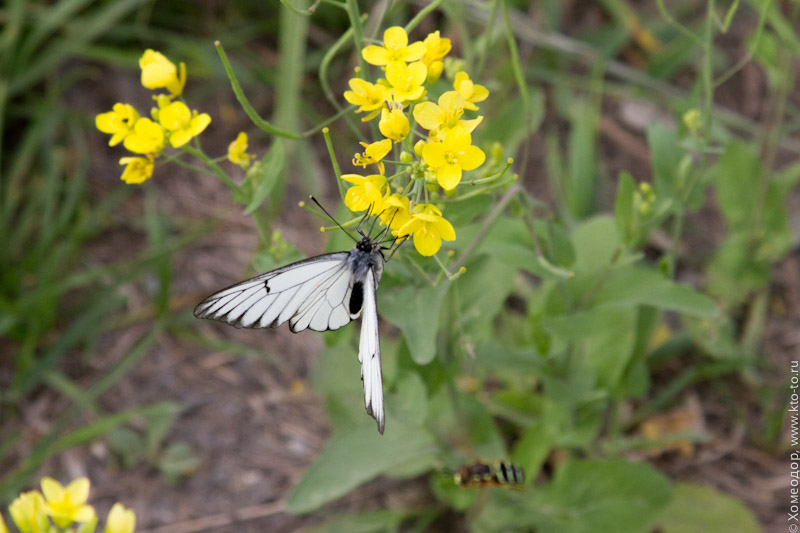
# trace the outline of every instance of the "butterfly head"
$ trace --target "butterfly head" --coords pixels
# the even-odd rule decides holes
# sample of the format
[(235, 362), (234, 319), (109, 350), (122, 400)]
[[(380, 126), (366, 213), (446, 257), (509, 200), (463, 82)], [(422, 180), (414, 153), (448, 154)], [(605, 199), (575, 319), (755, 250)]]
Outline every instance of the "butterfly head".
[(368, 254), (372, 253), (374, 246), (374, 242), (366, 235), (362, 233), (362, 237), (360, 241), (357, 242), (356, 247), (359, 250)]

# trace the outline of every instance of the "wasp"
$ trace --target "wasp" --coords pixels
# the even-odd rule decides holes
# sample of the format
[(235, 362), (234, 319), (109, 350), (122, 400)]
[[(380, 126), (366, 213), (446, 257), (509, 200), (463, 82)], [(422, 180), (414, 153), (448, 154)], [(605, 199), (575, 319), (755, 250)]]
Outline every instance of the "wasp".
[(454, 483), (463, 488), (474, 488), (501, 487), (516, 490), (525, 490), (525, 474), (521, 467), (499, 460), (490, 462), (476, 461), (475, 463), (459, 466), (454, 475)]

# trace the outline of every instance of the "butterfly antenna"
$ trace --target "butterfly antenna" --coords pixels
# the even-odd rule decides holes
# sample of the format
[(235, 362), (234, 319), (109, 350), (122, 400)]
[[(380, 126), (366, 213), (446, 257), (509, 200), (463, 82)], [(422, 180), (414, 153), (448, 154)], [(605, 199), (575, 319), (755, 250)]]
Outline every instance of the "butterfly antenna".
[(310, 198), (333, 222), (353, 240), (358, 243), (358, 239), (354, 237), (328, 212), (328, 210), (323, 207), (313, 195), (311, 195)]
[(356, 230), (360, 235), (365, 236), (361, 229), (364, 223), (367, 219), (369, 217), (369, 213), (371, 212), (373, 204), (370, 204), (370, 207), (361, 219), (356, 227)]

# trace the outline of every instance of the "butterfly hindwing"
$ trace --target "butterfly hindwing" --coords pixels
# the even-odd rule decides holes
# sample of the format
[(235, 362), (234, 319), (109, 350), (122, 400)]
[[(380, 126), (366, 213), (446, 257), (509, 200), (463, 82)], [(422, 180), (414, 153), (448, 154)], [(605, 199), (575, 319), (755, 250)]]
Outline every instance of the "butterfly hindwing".
[(376, 294), (376, 283), (373, 271), (369, 269), (363, 284), (364, 293), (363, 298), (361, 330), (359, 348), (359, 360), (362, 365), (362, 376), (365, 398), (365, 405), (368, 413), (376, 419), (380, 434), (384, 433), (385, 420), (380, 350), (379, 339)]
[(306, 259), (260, 275), (220, 291), (209, 297), (197, 306), (194, 313), (196, 317), (219, 320), (238, 327), (255, 328), (276, 327), (289, 320), (291, 331), (296, 332), (309, 328), (318, 331), (337, 329), (360, 315), (360, 308), (357, 313), (350, 313), (350, 302), (354, 279), (348, 264), (349, 252), (339, 252)]

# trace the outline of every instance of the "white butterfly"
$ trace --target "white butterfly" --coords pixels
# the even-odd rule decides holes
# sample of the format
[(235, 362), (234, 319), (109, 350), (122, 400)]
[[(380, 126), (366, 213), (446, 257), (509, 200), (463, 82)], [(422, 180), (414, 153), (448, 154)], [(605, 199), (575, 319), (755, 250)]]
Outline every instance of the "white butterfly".
[(219, 320), (238, 327), (255, 328), (277, 327), (288, 320), (292, 333), (309, 328), (316, 331), (336, 330), (363, 314), (358, 356), (362, 366), (362, 375), (367, 413), (376, 419), (379, 432), (383, 435), (385, 422), (376, 297), (376, 290), (382, 275), (385, 261), (379, 239), (372, 240), (361, 232), (362, 239), (349, 251), (325, 254), (299, 261), (255, 277), (217, 292), (198, 304), (194, 311), (195, 317)]

